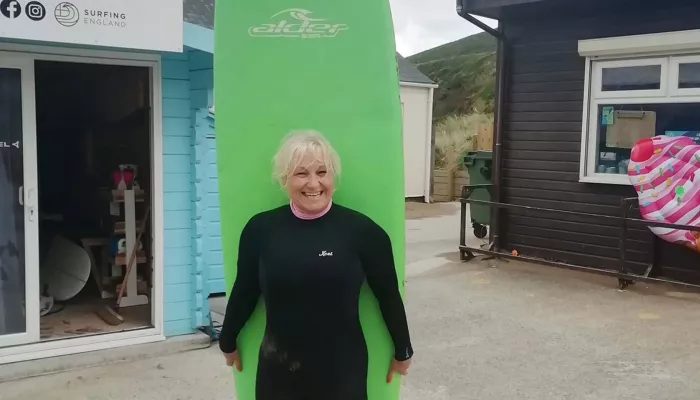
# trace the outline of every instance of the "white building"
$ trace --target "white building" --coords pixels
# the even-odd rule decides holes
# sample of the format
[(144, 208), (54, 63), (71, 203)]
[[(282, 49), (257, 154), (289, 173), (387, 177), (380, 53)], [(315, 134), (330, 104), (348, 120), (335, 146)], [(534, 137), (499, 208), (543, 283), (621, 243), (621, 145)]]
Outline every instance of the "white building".
[(397, 53), (401, 89), (400, 93), (403, 113), (403, 124), (405, 179), (405, 198), (423, 198), (427, 203), (430, 199), (433, 164), (433, 156), (434, 140), (432, 126), (433, 92), (437, 85), (429, 78), (422, 73), (406, 59)]

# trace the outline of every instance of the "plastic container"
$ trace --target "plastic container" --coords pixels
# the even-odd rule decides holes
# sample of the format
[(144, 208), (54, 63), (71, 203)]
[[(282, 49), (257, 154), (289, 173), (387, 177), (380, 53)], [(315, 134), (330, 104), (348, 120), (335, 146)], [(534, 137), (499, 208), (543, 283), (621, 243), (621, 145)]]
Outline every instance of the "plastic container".
[[(466, 153), (464, 160), (464, 164), (469, 174), (469, 179), (470, 185), (485, 184), (491, 184), (492, 172), (492, 151), (471, 151)], [(488, 232), (487, 227), (490, 223), (491, 207), (484, 204), (480, 204), (470, 203), (470, 212), (474, 235), (478, 238), (483, 238), (487, 236)], [(491, 201), (489, 188), (478, 188), (473, 190), (470, 199), (487, 201)]]

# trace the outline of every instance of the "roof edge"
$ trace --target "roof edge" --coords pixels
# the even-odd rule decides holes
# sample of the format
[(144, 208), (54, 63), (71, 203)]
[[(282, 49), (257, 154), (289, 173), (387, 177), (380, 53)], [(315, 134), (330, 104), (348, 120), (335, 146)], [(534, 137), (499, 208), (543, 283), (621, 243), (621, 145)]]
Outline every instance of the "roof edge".
[(214, 53), (214, 30), (195, 24), (189, 22), (183, 21), (183, 42), (185, 46), (212, 54)]
[(500, 19), (502, 9), (512, 6), (533, 3), (541, 2), (546, 0), (457, 0), (457, 4), (456, 8), (457, 14), (461, 16), (465, 14), (472, 14), (476, 16), (494, 19)]
[(421, 84), (435, 84), (435, 82), (429, 77), (423, 73), (410, 61), (406, 58), (401, 55), (398, 51), (395, 51), (395, 56), (399, 74), (400, 81), (405, 82), (409, 82)]
[(401, 80), (400, 83), (401, 85), (409, 87), (433, 88), (434, 89), (439, 87), (439, 85), (435, 83), (421, 83), (417, 82), (405, 81)]

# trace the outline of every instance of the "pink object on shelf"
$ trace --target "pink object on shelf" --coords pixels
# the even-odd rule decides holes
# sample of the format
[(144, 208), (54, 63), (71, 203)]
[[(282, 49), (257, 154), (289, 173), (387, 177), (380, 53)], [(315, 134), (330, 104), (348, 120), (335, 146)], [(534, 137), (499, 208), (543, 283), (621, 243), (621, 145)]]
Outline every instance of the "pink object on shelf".
[(123, 190), (129, 188), (133, 185), (135, 174), (134, 170), (128, 167), (124, 167), (122, 164), (118, 169), (114, 171), (112, 175), (113, 183), (116, 189)]

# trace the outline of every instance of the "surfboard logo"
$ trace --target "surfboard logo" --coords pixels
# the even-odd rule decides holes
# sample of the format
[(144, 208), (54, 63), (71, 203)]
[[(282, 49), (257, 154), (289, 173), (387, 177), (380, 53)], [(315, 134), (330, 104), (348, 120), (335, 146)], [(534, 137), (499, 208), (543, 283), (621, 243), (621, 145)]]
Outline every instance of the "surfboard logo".
[(271, 16), (270, 19), (275, 22), (251, 26), (248, 31), (250, 36), (257, 37), (288, 37), (310, 39), (335, 37), (341, 32), (349, 29), (348, 24), (336, 23), (330, 23), (326, 18), (315, 18), (311, 17), (312, 12), (308, 10), (299, 8), (292, 8), (283, 10)]

